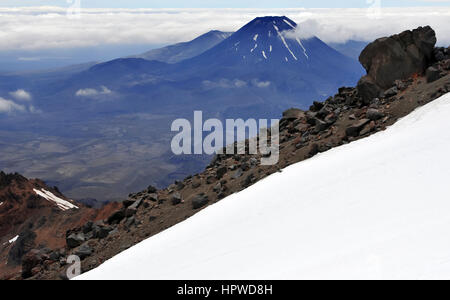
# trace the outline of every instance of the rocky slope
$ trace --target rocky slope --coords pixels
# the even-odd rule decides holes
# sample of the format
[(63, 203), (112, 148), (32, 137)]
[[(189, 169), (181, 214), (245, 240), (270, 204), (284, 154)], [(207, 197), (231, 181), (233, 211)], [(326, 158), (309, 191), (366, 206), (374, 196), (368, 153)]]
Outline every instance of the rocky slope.
[[(33, 249), (37, 249), (43, 257), (59, 258), (60, 254), (59, 249), (65, 248), (65, 234), (68, 229), (79, 226), (90, 220), (102, 219), (109, 214), (108, 209), (116, 209), (115, 204), (109, 206), (101, 211), (91, 209), (67, 199), (56, 187), (49, 187), (43, 182), (37, 179), (30, 180), (18, 174), (6, 174), (0, 171), (0, 260), (7, 263), (0, 264), (0, 278), (20, 278), (21, 268), (27, 253)], [(24, 274), (24, 277), (31, 276), (31, 274)]]
[[(280, 160), (276, 166), (260, 166), (261, 155), (217, 155), (203, 173), (191, 176), (162, 190), (151, 187), (141, 192), (130, 195), (129, 199), (123, 202), (122, 207), (101, 221), (94, 223), (90, 222), (68, 231), (66, 235), (67, 246), (62, 252), (66, 255), (73, 253), (81, 255), (83, 272), (94, 268), (113, 256), (141, 241), (166, 229), (188, 218), (203, 208), (216, 202), (253, 184), (274, 172), (282, 172), (283, 168), (335, 147), (366, 137), (374, 133), (385, 129), (418, 107), (427, 103), (450, 91), (450, 48), (434, 48), (436, 41), (433, 30), (427, 26), (385, 39), (378, 40), (368, 46), (361, 55), (360, 60), (369, 74), (354, 88), (346, 87), (340, 88), (337, 94), (322, 103), (315, 102), (307, 112), (295, 108), (285, 111), (280, 122)], [(40, 261), (36, 260), (33, 279), (50, 279), (65, 278), (65, 262), (46, 257)], [(373, 70), (381, 69), (394, 65), (401, 70), (387, 82), (385, 76), (371, 75)], [(401, 37), (407, 37), (402, 39), (401, 50), (384, 46), (387, 39), (396, 41)], [(403, 62), (400, 66), (395, 64), (399, 59)]]
[(76, 278), (78, 280), (203, 280), (299, 280), (400, 279), (418, 280), (450, 278), (450, 243), (446, 236), (450, 235), (450, 203), (448, 199), (448, 179), (450, 175), (450, 131), (446, 130), (450, 113), (450, 92), (417, 109), (382, 132), (346, 145), (332, 149), (313, 158), (285, 168), (282, 173), (273, 174), (250, 187), (223, 200), (171, 228), (140, 243), (107, 261), (99, 267)]

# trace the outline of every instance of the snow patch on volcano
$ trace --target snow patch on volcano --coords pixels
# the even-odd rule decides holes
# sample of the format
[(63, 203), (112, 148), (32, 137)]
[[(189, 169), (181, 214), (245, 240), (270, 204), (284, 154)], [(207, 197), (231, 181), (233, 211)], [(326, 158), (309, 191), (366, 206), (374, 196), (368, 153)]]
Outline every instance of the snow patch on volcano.
[(33, 189), (36, 194), (49, 201), (54, 203), (63, 211), (71, 209), (77, 209), (80, 208), (76, 206), (71, 203), (56, 196), (52, 193), (43, 189), (39, 190), (35, 189)]

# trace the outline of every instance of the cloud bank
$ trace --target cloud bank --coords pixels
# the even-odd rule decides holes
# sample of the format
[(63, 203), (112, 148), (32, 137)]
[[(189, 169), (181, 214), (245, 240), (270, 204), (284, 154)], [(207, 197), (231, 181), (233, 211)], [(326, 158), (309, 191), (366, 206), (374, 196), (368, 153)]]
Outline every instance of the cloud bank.
[(2, 28), (2, 39), (9, 42), (0, 44), (0, 51), (33, 50), (86, 47), (105, 45), (142, 44), (156, 45), (169, 44), (192, 39), (210, 30), (235, 31), (257, 16), (272, 15), (286, 15), (301, 25), (301, 36), (316, 35), (326, 42), (344, 42), (350, 39), (369, 41), (379, 37), (396, 33), (423, 25), (430, 25), (436, 30), (440, 45), (450, 45), (449, 7), (417, 8), (381, 8), (375, 11), (371, 8), (347, 9), (186, 9), (82, 9), (80, 18), (68, 17), (66, 9), (54, 7), (33, 7), (29, 8), (0, 8), (0, 28)]

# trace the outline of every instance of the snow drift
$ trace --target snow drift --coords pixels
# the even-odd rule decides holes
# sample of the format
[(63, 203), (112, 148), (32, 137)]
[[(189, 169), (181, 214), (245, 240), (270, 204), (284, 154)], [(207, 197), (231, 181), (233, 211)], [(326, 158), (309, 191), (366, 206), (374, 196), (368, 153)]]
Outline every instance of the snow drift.
[(205, 209), (193, 217), (133, 247), (80, 277), (78, 279), (437, 279), (450, 279), (450, 187), (448, 181), (450, 177), (450, 93), (417, 110), (387, 130), (362, 140), (337, 148), (285, 169), (282, 173), (273, 175), (247, 189)]

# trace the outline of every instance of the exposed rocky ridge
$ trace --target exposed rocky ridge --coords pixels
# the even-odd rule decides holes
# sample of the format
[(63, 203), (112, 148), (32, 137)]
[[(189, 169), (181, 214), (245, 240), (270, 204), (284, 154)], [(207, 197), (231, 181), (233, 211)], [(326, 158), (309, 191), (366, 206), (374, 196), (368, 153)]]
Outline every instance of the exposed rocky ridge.
[[(278, 164), (273, 166), (260, 166), (261, 155), (217, 155), (205, 171), (175, 183), (162, 191), (150, 186), (146, 190), (130, 195), (121, 208), (99, 222), (91, 222), (68, 231), (66, 235), (67, 247), (62, 252), (66, 255), (73, 253), (82, 257), (82, 272), (90, 270), (115, 255), (141, 241), (166, 229), (182, 221), (196, 213), (201, 209), (222, 199), (229, 195), (240, 191), (275, 172), (281, 172), (285, 167), (309, 158), (319, 153), (370, 135), (386, 128), (418, 107), (427, 103), (450, 91), (450, 48), (434, 48), (431, 56), (420, 73), (413, 72), (409, 78), (395, 78), (383, 88), (377, 85), (382, 92), (377, 97), (369, 98), (362, 95), (359, 88), (342, 87), (337, 94), (323, 102), (315, 102), (307, 112), (295, 108), (287, 110), (280, 122), (280, 159)], [(39, 263), (44, 267), (31, 278), (38, 279), (50, 279), (65, 278), (65, 261), (45, 259), (49, 263)], [(396, 57), (388, 57), (385, 63), (390, 64)], [(426, 40), (431, 38), (425, 34)], [(376, 51), (372, 57), (378, 56)]]
[[(113, 210), (117, 207), (111, 206), (102, 211), (98, 211), (87, 208), (66, 198), (56, 187), (48, 187), (43, 181), (36, 179), (30, 180), (18, 174), (6, 174), (0, 171), (0, 260), (7, 263), (0, 264), (0, 278), (21, 278), (22, 265), (26, 265), (27, 254), (33, 250), (40, 252), (44, 258), (43, 254), (55, 256), (59, 249), (65, 247), (65, 233), (68, 229), (79, 226), (89, 220), (98, 218), (102, 219), (109, 214), (108, 209)], [(36, 190), (48, 192), (60, 199), (76, 205), (78, 209), (63, 210), (56, 202), (52, 202), (36, 193)], [(35, 269), (33, 272), (25, 270), (25, 277), (33, 274), (39, 270)], [(55, 252), (49, 249), (56, 249)]]

